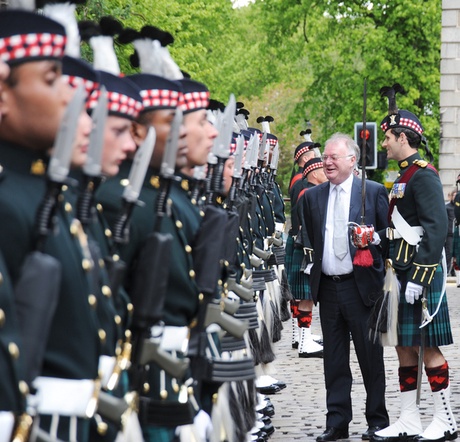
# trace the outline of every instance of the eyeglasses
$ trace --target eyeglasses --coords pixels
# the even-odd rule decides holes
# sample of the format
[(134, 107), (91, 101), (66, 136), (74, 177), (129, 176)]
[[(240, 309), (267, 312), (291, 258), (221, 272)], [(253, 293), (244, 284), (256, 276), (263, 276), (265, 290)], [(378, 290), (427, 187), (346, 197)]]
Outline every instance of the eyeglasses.
[(332, 155), (322, 155), (321, 158), (323, 162), (327, 161), (329, 159), (334, 162), (338, 160), (339, 159), (344, 158), (348, 158), (353, 156), (353, 154), (349, 154), (344, 156)]

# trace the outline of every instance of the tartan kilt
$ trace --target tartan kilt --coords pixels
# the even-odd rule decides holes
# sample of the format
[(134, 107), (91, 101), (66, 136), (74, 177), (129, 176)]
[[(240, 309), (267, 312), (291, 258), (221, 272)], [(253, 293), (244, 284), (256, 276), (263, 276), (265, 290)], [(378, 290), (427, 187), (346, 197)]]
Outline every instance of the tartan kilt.
[[(406, 302), (404, 294), (407, 274), (397, 275), (401, 283), (401, 289), (399, 301), (398, 322), (398, 346), (420, 346), (421, 329), (419, 327), (421, 323), (422, 309), (420, 300), (416, 301), (413, 305)], [(432, 322), (425, 326), (425, 347), (434, 347), (448, 345), (453, 343), (447, 300), (447, 295), (445, 292), (439, 310)], [(428, 289), (427, 300), (428, 313), (433, 314), (437, 307), (441, 294), (443, 282), (443, 271), (441, 266), (438, 266), (431, 284)]]
[(288, 235), (285, 246), (285, 268), (287, 275), (290, 275), (292, 266), (292, 257), (294, 249), (294, 238), (292, 235)]
[(304, 254), (302, 249), (293, 249), (291, 271), (288, 275), (288, 280), (292, 295), (294, 299), (307, 300), (313, 300), (312, 296), (311, 289), (309, 281), (309, 275), (307, 275), (302, 271), (300, 271), (301, 265), (303, 260)]
[(453, 243), (452, 256), (456, 258), (457, 265), (459, 265), (460, 263), (460, 231), (458, 226), (455, 226), (454, 232), (453, 235)]

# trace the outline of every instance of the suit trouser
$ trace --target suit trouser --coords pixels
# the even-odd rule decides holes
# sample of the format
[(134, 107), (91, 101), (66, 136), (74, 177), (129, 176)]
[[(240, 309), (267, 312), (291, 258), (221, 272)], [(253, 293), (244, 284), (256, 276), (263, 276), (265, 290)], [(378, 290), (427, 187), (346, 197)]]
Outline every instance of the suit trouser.
[(344, 429), (348, 428), (349, 423), (352, 419), (352, 406), (351, 399), (352, 375), (350, 367), (350, 332), (352, 337), (367, 395), (366, 401), (365, 414), (368, 425), (384, 427), (389, 426), (389, 419), (385, 404), (385, 375), (383, 357), (383, 348), (378, 344), (372, 344), (368, 338), (368, 320), (370, 313), (370, 308), (365, 306), (359, 294), (354, 278), (349, 279), (342, 282), (336, 282), (322, 277), (319, 289), (319, 310), (323, 335), (324, 367), (325, 381), (327, 393), (327, 413), (326, 426)]

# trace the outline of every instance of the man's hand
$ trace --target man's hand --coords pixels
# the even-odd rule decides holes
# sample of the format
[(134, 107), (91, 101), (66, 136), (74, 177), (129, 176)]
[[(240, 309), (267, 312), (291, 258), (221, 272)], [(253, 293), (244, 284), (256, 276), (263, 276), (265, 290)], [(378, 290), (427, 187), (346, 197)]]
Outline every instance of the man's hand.
[(372, 225), (359, 225), (355, 223), (349, 223), (351, 230), (351, 238), (353, 245), (357, 248), (366, 248), (369, 244), (373, 244), (374, 228)]
[(406, 302), (410, 304), (414, 304), (415, 300), (418, 300), (421, 296), (424, 287), (418, 284), (412, 283), (413, 282), (408, 282), (406, 287), (405, 296)]

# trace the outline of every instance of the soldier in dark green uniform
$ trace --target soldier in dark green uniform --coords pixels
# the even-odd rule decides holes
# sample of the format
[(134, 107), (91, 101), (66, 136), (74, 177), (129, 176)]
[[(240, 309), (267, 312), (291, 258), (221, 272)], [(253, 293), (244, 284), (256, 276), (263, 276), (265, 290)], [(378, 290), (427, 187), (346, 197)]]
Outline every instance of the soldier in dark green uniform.
[[(119, 364), (123, 364), (124, 334), (128, 318), (129, 301), (123, 288), (114, 286), (115, 282), (111, 280), (110, 265), (117, 258), (109, 255), (115, 253), (110, 232), (106, 223), (94, 204), (94, 193), (103, 176), (113, 176), (118, 170), (120, 161), (136, 148), (130, 131), (132, 120), (138, 113), (142, 106), (139, 91), (136, 86), (124, 78), (96, 71), (86, 62), (66, 56), (63, 61), (63, 75), (73, 87), (83, 83), (88, 94), (86, 107), (92, 112), (100, 95), (100, 87), (104, 86), (107, 93), (107, 119), (104, 126), (99, 128), (103, 133), (101, 162), (99, 166), (101, 175), (93, 176), (86, 174), (84, 167), (88, 153), (89, 133), (82, 122), (77, 133), (73, 154), (73, 166), (78, 168), (72, 171), (72, 177), (78, 181), (79, 186), (72, 186), (66, 194), (75, 210), (74, 215), (82, 224), (95, 266), (93, 273), (93, 292), (97, 299), (97, 313), (102, 326), (106, 333), (99, 371), (102, 377), (102, 388), (122, 398), (127, 391), (127, 377), (121, 372)], [(106, 441), (115, 440), (118, 428), (97, 414), (91, 425), (91, 440), (101, 440)], [(119, 106), (122, 101), (131, 104), (128, 106)], [(87, 118), (92, 119), (85, 113)]]
[[(389, 220), (393, 223), (387, 233), (390, 244), (390, 257), (400, 285), (398, 320), (398, 344), (396, 348), (399, 360), (399, 376), (401, 395), (401, 414), (399, 419), (388, 427), (375, 433), (372, 440), (379, 441), (390, 441), (397, 440), (404, 435), (415, 440), (428, 441), (454, 440), (457, 436), (457, 426), (450, 405), (449, 367), (439, 347), (453, 343), (445, 290), (446, 270), (443, 248), (447, 229), (447, 219), (441, 182), (436, 169), (421, 157), (418, 151), (423, 139), (423, 128), (418, 118), (412, 112), (397, 109), (395, 97), (396, 86), (380, 90), (389, 97), (389, 112), (380, 125), (386, 136), (382, 144), (387, 151), (388, 158), (398, 161), (400, 171), (390, 194)], [(417, 399), (418, 362), (420, 346), (424, 347), (423, 361), (434, 399), (434, 418), (427, 428), (423, 431)]]
[[(25, 259), (36, 247), (37, 236), (36, 223), (37, 210), (47, 190), (46, 171), (49, 159), (48, 152), (53, 145), (63, 113), (72, 95), (72, 90), (61, 78), (61, 62), (66, 40), (64, 28), (48, 18), (24, 11), (8, 11), (0, 13), (0, 39), (3, 47), (0, 57), (10, 65), (12, 73), (4, 85), (0, 106), (3, 118), (0, 124), (0, 161), (4, 169), (0, 197), (0, 215), (3, 223), (0, 235), (0, 245), (14, 285), (21, 279)], [(88, 418), (92, 415), (97, 398), (99, 357), (106, 333), (100, 327), (96, 311), (92, 302), (93, 297), (89, 271), (91, 265), (76, 237), (82, 231), (70, 219), (65, 202), (60, 200), (56, 209), (55, 220), (57, 227), (45, 240), (43, 252), (57, 259), (60, 265), (61, 275), (56, 309), (52, 318), (42, 367), (36, 367), (40, 375), (34, 383), (38, 390), (38, 411), (42, 428), (63, 440), (88, 441)]]
[[(146, 206), (135, 207), (132, 214), (129, 243), (121, 249), (121, 256), (128, 268), (125, 284), (129, 294), (134, 282), (131, 278), (139, 263), (139, 255), (147, 238), (154, 230), (157, 217), (156, 204), (164, 180), (159, 174), (164, 150), (176, 109), (183, 100), (181, 84), (145, 73), (128, 77), (142, 89), (144, 108), (134, 126), (134, 133), (137, 144), (141, 143), (150, 126), (154, 127), (157, 135), (155, 147), (139, 198)], [(187, 328), (195, 317), (198, 305), (198, 290), (193, 278), (194, 273), (191, 255), (191, 244), (199, 225), (200, 219), (198, 209), (191, 210), (187, 189), (187, 179), (172, 180), (169, 196), (171, 203), (171, 217), (164, 217), (160, 226), (160, 232), (172, 234), (172, 247), (173, 265), (168, 267), (167, 286), (163, 315), (166, 332), (175, 334), (180, 342), (180, 336), (187, 337)], [(140, 415), (144, 436), (149, 441), (169, 441), (173, 439), (176, 426), (189, 423), (193, 420), (193, 414), (182, 412), (186, 404), (178, 402), (178, 392), (175, 386), (182, 385), (182, 380), (174, 380), (166, 373), (152, 363), (141, 394)], [(112, 226), (116, 222), (121, 209), (121, 195), (127, 183), (131, 160), (121, 164), (121, 170), (117, 177), (108, 180), (99, 188), (98, 199), (103, 207), (103, 212)], [(176, 161), (176, 169), (186, 166), (185, 154), (187, 149), (185, 128), (181, 126), (179, 136), (179, 151)], [(178, 408), (168, 413), (168, 419), (161, 420), (161, 416), (165, 416), (164, 407), (174, 405)], [(181, 349), (165, 347), (172, 352)]]
[[(297, 227), (296, 240), (294, 246), (292, 271), (290, 281), (291, 289), (295, 298), (298, 302), (297, 309), (297, 318), (299, 330), (299, 344), (298, 351), (299, 357), (322, 357), (323, 349), (321, 344), (316, 341), (321, 338), (317, 335), (311, 335), (312, 310), (314, 304), (310, 286), (309, 275), (304, 272), (301, 268), (303, 260), (309, 264), (313, 263), (311, 247), (303, 220), (302, 196), (310, 188), (327, 181), (323, 168), (323, 161), (319, 158), (312, 158), (305, 164), (303, 174), (303, 179), (296, 182), (291, 190), (291, 204), (296, 208), (292, 213), (292, 225)], [(303, 251), (309, 249), (306, 253)]]
[(290, 303), (292, 330), (291, 344), (293, 349), (297, 349), (299, 342), (299, 335), (300, 331), (298, 325), (298, 312), (299, 298), (296, 294), (296, 290), (302, 290), (301, 286), (297, 288), (294, 280), (296, 271), (293, 268), (294, 243), (299, 227), (296, 222), (297, 218), (295, 215), (296, 213), (297, 200), (293, 194), (293, 190), (298, 182), (301, 182), (303, 177), (303, 169), (306, 162), (318, 155), (316, 155), (315, 146), (310, 137), (309, 140), (300, 143), (296, 148), (294, 152), (294, 166), (298, 167), (290, 181), (289, 190), (291, 208), (290, 212), (291, 218), (291, 224), (286, 241), (286, 258), (285, 260), (286, 270), (293, 298)]
[[(14, 293), (4, 260), (0, 252), (0, 345), (2, 349), (0, 360), (0, 370), (3, 374), (0, 383), (0, 427), (6, 436), (12, 435), (15, 424), (15, 418), (19, 418), (25, 412), (25, 395), (28, 391), (28, 385), (21, 379), (23, 378), (22, 367), (19, 348), (20, 334), (16, 317), (16, 313), (14, 303)], [(0, 81), (4, 81), (7, 77), (9, 73), (9, 68), (7, 64), (0, 60)], [(2, 85), (0, 82), (0, 94), (2, 90)]]

